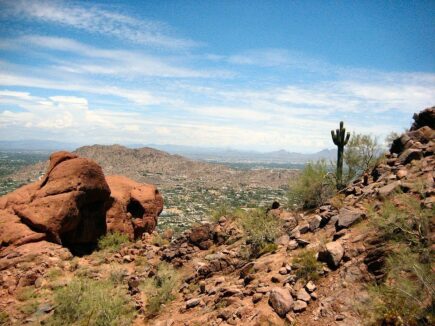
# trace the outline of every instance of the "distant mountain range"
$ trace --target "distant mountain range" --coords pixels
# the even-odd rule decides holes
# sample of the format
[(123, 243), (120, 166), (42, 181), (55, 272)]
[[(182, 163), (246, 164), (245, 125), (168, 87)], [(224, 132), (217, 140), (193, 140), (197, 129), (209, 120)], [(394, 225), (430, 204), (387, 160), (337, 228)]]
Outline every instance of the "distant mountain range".
[[(136, 149), (144, 147), (152, 148), (167, 152), (171, 154), (177, 154), (191, 159), (211, 162), (232, 163), (262, 163), (267, 164), (271, 163), (284, 164), (302, 164), (311, 161), (315, 161), (320, 159), (333, 160), (336, 158), (336, 149), (325, 149), (319, 152), (306, 154), (302, 153), (291, 152), (283, 150), (268, 152), (247, 151), (221, 148), (209, 148), (188, 146), (165, 144), (167, 145), (149, 144), (145, 145), (141, 144), (129, 144), (125, 147)], [(0, 141), (0, 150), (7, 151), (45, 151), (49, 152), (59, 150), (66, 150), (71, 151), (81, 146), (82, 144), (43, 140), (22, 140), (18, 141)]]

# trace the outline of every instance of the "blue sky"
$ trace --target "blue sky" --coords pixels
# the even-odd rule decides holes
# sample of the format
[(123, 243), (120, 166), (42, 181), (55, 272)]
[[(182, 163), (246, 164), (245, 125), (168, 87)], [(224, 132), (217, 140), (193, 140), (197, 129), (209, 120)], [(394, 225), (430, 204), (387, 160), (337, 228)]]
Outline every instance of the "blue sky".
[(223, 147), (264, 151), (282, 149), (307, 152), (333, 147), (329, 131), (343, 119), (349, 130), (383, 137), (391, 131), (400, 131), (409, 126), (413, 112), (435, 104), (435, 1), (123, 1), (40, 1), (0, 0), (0, 139), (5, 140), (38, 139), (58, 140), (83, 144), (144, 143)]

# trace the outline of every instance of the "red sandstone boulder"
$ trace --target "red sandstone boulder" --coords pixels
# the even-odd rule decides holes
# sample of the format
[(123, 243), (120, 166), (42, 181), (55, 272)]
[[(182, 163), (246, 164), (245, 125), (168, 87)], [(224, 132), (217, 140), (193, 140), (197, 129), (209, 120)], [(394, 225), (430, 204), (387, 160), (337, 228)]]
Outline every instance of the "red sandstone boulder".
[(0, 199), (0, 241), (1, 247), (11, 245), (19, 245), (44, 239), (72, 248), (78, 246), (96, 243), (97, 239), (106, 232), (105, 216), (110, 200), (110, 190), (107, 184), (101, 167), (91, 160), (77, 157), (76, 155), (66, 152), (58, 152), (51, 155), (49, 168), (44, 178), (32, 184), (22, 187)]
[(117, 231), (128, 234), (131, 239), (140, 238), (144, 232), (151, 233), (155, 228), (157, 224), (157, 219), (163, 208), (163, 199), (154, 185), (141, 184), (122, 176), (108, 176), (106, 179), (111, 191), (111, 195), (113, 202), (110, 208), (107, 212), (106, 218), (108, 231), (111, 232)]

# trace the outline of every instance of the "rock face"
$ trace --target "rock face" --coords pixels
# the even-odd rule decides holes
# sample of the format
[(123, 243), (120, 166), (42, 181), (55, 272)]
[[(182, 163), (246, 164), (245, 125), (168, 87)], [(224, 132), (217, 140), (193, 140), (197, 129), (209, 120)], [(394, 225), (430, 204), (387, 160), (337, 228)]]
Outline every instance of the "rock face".
[(2, 245), (14, 245), (37, 241), (43, 239), (72, 248), (77, 246), (93, 244), (102, 235), (106, 232), (105, 214), (108, 207), (110, 196), (110, 191), (101, 168), (94, 162), (67, 152), (56, 152), (50, 158), (50, 165), (44, 178), (34, 183), (16, 190), (0, 199), (1, 218), (0, 237)]
[(163, 199), (154, 186), (150, 185), (142, 185), (126, 178), (118, 176), (108, 177), (109, 185), (100, 166), (93, 161), (68, 152), (56, 152), (51, 155), (49, 166), (45, 175), (41, 180), (20, 188), (13, 192), (0, 198), (0, 249), (11, 246), (16, 247), (27, 243), (36, 242), (44, 240), (62, 245), (74, 251), (78, 251), (95, 246), (98, 238), (105, 234), (107, 230), (112, 231), (116, 230), (127, 233), (131, 238), (138, 237), (144, 232), (152, 232), (157, 225), (157, 218), (163, 207)]
[(113, 201), (110, 208), (107, 212), (107, 225), (108, 231), (112, 232), (117, 231), (128, 234), (131, 239), (137, 239), (145, 232), (151, 233), (155, 228), (157, 224), (157, 219), (163, 208), (163, 198), (154, 185), (141, 184), (122, 176), (108, 176), (106, 179), (111, 191), (111, 197)]

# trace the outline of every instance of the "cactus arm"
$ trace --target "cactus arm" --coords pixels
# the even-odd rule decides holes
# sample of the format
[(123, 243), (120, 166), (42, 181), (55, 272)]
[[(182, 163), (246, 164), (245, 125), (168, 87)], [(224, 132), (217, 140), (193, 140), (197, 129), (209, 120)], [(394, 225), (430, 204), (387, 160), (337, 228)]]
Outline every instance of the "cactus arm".
[(345, 145), (347, 145), (350, 138), (350, 133), (348, 132), (346, 136), (346, 138), (344, 144)]

